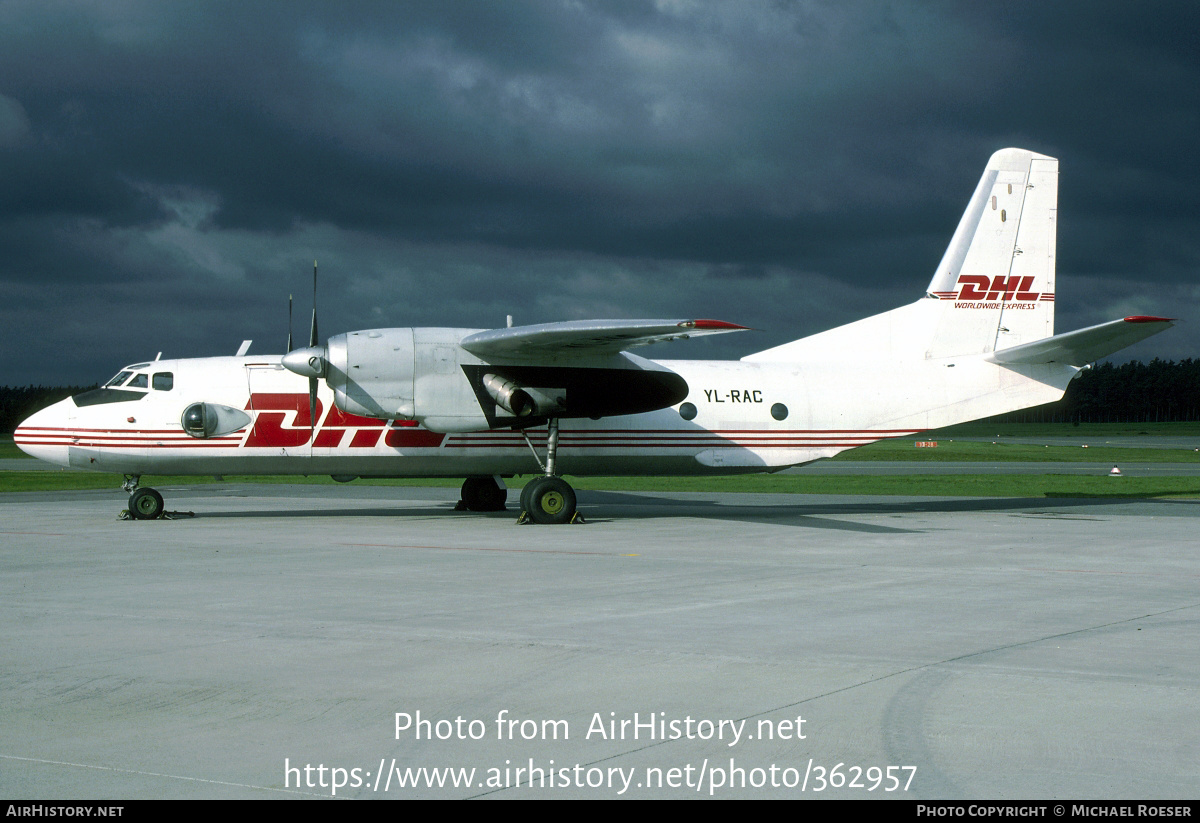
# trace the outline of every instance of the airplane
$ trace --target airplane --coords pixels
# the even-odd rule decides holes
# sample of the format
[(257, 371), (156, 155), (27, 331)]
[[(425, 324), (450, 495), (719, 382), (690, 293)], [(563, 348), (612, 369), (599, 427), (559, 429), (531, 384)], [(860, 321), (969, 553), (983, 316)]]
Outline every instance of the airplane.
[(591, 320), (496, 328), (382, 328), (348, 332), (318, 343), (314, 265), (314, 305), (309, 345), (279, 355), (248, 355), (245, 342), (237, 356), (148, 361), (127, 366), (101, 388), (75, 395), (33, 414), (15, 430), (14, 440), (27, 454), (64, 466), (124, 474), (133, 519), (158, 519), (165, 510), (161, 493), (139, 485), (141, 475), (329, 474), (336, 480), (381, 477), (464, 477), (460, 507), (473, 511), (503, 511), (508, 494), (502, 478), (536, 473), (521, 492), (519, 521), (567, 523), (577, 519), (576, 495), (561, 475), (693, 475), (780, 471), (874, 442), (1060, 400), (1070, 380), (1090, 363), (1172, 326), (1170, 317), (1131, 316), (1064, 334), (1054, 334), (1058, 160), (1012, 147), (992, 155), (923, 297), (907, 305), (730, 361), (648, 360), (629, 350), (658, 342), (747, 330), (745, 326), (714, 320)]

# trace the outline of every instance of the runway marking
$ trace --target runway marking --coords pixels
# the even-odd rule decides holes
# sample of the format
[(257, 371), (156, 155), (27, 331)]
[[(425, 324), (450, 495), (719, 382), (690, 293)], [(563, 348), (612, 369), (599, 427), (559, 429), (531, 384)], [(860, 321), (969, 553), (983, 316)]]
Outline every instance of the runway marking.
[(509, 549), (489, 547), (456, 547), (366, 543), (335, 543), (334, 545), (365, 547), (377, 547), (407, 549), (418, 549), (460, 551), (481, 551), (507, 553), (526, 553), (580, 555), (637, 557), (641, 555), (629, 553), (592, 552), (580, 551), (549, 550), (531, 549)]
[(49, 765), (54, 765), (115, 772), (119, 773), (143, 776), (148, 776), (242, 788), (301, 795), (305, 796), (325, 798), (327, 795), (287, 789), (193, 777), (128, 769), (90, 764), (6, 755), (0, 755), (0, 759), (10, 760)]

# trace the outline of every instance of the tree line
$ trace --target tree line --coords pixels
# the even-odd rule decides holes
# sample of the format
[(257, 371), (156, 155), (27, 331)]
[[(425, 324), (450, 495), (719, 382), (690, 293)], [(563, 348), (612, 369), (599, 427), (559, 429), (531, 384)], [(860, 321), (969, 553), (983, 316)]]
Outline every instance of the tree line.
[[(1200, 421), (1200, 360), (1165, 361), (1157, 358), (1148, 363), (1133, 361), (1118, 365), (1103, 363), (1082, 372), (1070, 383), (1063, 399), (1057, 402), (992, 418), (999, 422), (1065, 422), (1069, 423), (1110, 422), (1138, 423), (1157, 422)], [(0, 432), (11, 433), (20, 422), (39, 409), (64, 398), (96, 387), (92, 386), (47, 387), (43, 386), (5, 387), (0, 387)]]
[(1061, 401), (992, 418), (1000, 422), (1053, 422), (1086, 423), (1103, 422), (1128, 423), (1200, 421), (1200, 360), (1188, 358), (1179, 362), (1156, 359), (1148, 363), (1133, 361), (1118, 365), (1102, 363), (1083, 371), (1070, 383)]
[(23, 387), (0, 386), (0, 433), (11, 434), (19, 423), (38, 410), (65, 398), (97, 387), (97, 385), (53, 387), (31, 385)]

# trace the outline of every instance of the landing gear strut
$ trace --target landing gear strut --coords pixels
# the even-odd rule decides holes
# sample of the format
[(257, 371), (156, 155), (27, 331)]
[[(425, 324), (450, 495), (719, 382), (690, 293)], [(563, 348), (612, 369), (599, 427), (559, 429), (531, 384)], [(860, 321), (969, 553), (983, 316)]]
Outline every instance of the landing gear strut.
[[(577, 504), (575, 492), (571, 486), (555, 474), (560, 422), (555, 418), (549, 419), (546, 460), (544, 465), (538, 457), (539, 465), (543, 468), (544, 474), (527, 483), (521, 493), (521, 516), (517, 522), (522, 523), (527, 517), (535, 523), (548, 524), (561, 524), (573, 522), (577, 519)], [(527, 433), (523, 432), (531, 449), (533, 449)]]

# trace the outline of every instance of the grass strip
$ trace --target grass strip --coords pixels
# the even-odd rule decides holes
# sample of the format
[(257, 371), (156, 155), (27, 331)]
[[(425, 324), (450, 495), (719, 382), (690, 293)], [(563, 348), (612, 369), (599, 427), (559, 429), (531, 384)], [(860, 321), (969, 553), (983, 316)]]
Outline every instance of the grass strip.
[(1088, 462), (1115, 465), (1122, 463), (1200, 463), (1200, 452), (1184, 449), (1106, 447), (1095, 438), (1087, 446), (1023, 445), (1000, 441), (983, 443), (930, 438), (938, 443), (937, 448), (916, 448), (912, 439), (882, 441), (839, 454), (833, 461), (905, 461), (935, 463), (940, 462)]

